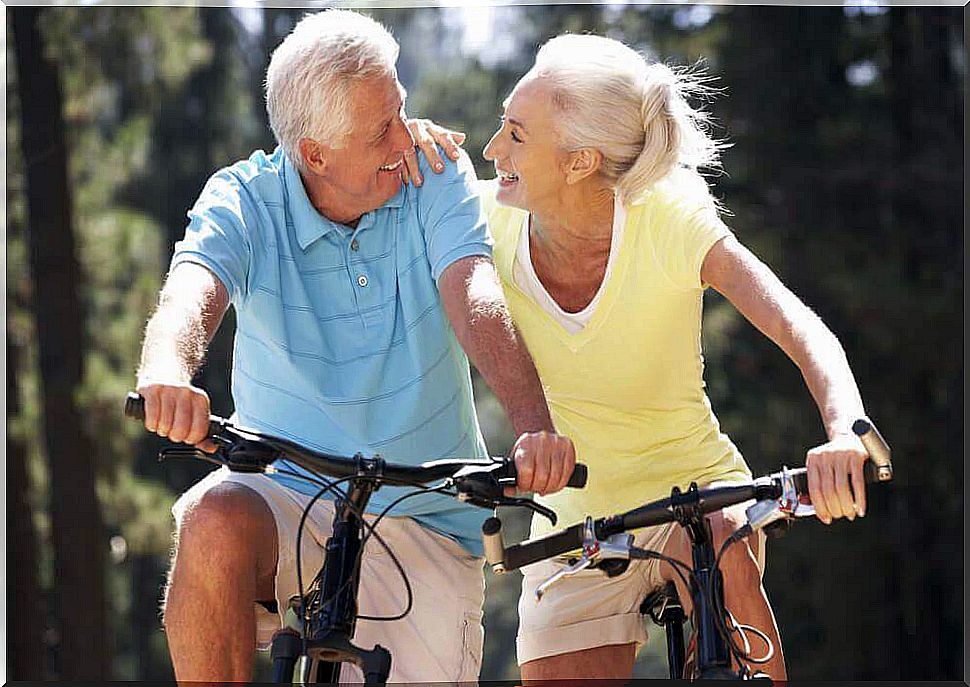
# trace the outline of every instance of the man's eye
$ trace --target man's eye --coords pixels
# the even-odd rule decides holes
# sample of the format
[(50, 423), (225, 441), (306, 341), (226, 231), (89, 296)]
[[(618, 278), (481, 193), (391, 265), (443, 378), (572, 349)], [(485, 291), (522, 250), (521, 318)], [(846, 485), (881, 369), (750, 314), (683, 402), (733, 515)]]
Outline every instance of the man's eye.
[(513, 130), (510, 134), (512, 140), (518, 143), (523, 143), (522, 138), (521, 140)]

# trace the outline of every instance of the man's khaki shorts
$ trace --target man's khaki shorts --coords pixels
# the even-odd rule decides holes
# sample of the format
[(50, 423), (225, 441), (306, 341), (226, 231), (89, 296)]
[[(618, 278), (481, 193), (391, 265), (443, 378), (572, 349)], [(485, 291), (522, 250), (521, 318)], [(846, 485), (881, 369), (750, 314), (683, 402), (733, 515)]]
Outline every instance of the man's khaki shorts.
[[(543, 596), (541, 602), (535, 601), (535, 589), (567, 564), (562, 559), (550, 559), (523, 568), (522, 590), (519, 602), (519, 629), (517, 639), (517, 661), (519, 665), (546, 657), (604, 646), (635, 643), (637, 652), (647, 640), (644, 618), (639, 611), (640, 604), (650, 592), (665, 585), (660, 570), (661, 562), (655, 559), (632, 561), (625, 572), (610, 579), (601, 570), (587, 569), (558, 581)], [(671, 523), (639, 530), (635, 533), (634, 546), (661, 552), (677, 524)], [(764, 571), (764, 533), (759, 531), (758, 564)], [(711, 487), (729, 484), (725, 482), (713, 482), (704, 486)], [(743, 511), (751, 502), (731, 507)]]
[[(477, 680), (482, 658), (484, 632), (482, 624), (484, 593), (483, 559), (469, 554), (458, 542), (422, 527), (408, 517), (384, 517), (376, 530), (395, 554), (408, 576), (414, 596), (413, 608), (403, 619), (387, 622), (359, 619), (353, 643), (367, 650), (379, 643), (392, 653), (391, 682), (448, 682)], [(279, 548), (275, 595), (279, 613), (274, 615), (256, 603), (258, 648), (268, 649), (273, 633), (281, 627), (290, 598), (298, 594), (295, 547), (300, 518), (310, 498), (287, 488), (260, 474), (235, 473), (221, 467), (188, 490), (172, 508), (178, 528), (188, 504), (196, 502), (206, 490), (223, 480), (242, 484), (256, 491), (268, 505), (276, 521)], [(403, 580), (386, 549), (372, 536), (365, 545), (360, 578), (359, 614), (378, 617), (399, 615), (406, 607), (407, 595)], [(326, 542), (332, 532), (333, 502), (321, 499), (314, 504), (301, 536), (301, 568), (304, 588), (310, 584), (322, 565)], [(340, 682), (362, 682), (364, 678), (356, 666), (344, 665)], [(372, 522), (376, 516), (368, 515), (364, 518)]]

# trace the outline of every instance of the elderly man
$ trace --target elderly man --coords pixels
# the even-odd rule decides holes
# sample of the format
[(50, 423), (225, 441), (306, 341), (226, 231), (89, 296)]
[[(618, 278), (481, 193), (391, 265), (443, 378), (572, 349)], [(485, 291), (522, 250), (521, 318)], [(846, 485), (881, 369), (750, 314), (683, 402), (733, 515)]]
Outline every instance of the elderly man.
[[(475, 189), (474, 173), (467, 156), (439, 165), (440, 174), (428, 174), (428, 160), (412, 161), (412, 178), (425, 177), (420, 189), (402, 183), (405, 158), (415, 152), (404, 114), (404, 92), (394, 70), (399, 46), (380, 24), (350, 11), (329, 10), (304, 18), (273, 54), (266, 81), (268, 115), (279, 146), (270, 156), (261, 151), (213, 175), (192, 210), (184, 240), (178, 242), (159, 305), (147, 328), (137, 389), (146, 399), (146, 428), (177, 442), (203, 443), (209, 412), (208, 396), (189, 382), (230, 302), (237, 313), (232, 389), (238, 423), (324, 451), (347, 455), (379, 452), (394, 461), (418, 462), (448, 456), (486, 456), (474, 409), (468, 364), (469, 357), (499, 398), (519, 436), (514, 449), (521, 490), (547, 494), (563, 488), (575, 462), (571, 441), (555, 433), (535, 368), (510, 320), (491, 259), (491, 245)], [(295, 535), (302, 509), (317, 488), (292, 477), (234, 474), (222, 468), (195, 485), (176, 503), (177, 544), (166, 597), (165, 624), (177, 680), (249, 681), (254, 647), (266, 644), (281, 622), (258, 602), (276, 601), (281, 614), (296, 590)], [(483, 581), (478, 533), (483, 513), (440, 495), (404, 501), (379, 528), (413, 580), (414, 610), (399, 622), (359, 622), (356, 639), (364, 646), (379, 641), (394, 653), (391, 681), (455, 681), (476, 679), (481, 660)], [(360, 613), (371, 616), (393, 616), (403, 608), (404, 586), (385, 553), (367, 550), (361, 568)], [(314, 509), (301, 544), (302, 574), (309, 581), (320, 566), (333, 509), (327, 501)], [(370, 506), (378, 512), (398, 494), (388, 487), (376, 493)]]

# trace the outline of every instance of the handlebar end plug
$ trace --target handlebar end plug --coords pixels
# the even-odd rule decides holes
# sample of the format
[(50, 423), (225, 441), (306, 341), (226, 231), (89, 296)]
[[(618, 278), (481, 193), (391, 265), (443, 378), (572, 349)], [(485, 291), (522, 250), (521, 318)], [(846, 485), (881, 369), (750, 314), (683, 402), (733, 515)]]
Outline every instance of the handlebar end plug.
[(866, 466), (866, 482), (884, 482), (893, 480), (893, 469), (891, 459), (891, 449), (872, 422), (865, 418), (860, 418), (853, 423), (852, 430), (860, 439), (869, 455), (870, 459)]
[(505, 549), (501, 531), (502, 525), (500, 518), (492, 516), (485, 520), (482, 525), (482, 530), (484, 550), (486, 560), (496, 574), (502, 574), (506, 572), (505, 561)]

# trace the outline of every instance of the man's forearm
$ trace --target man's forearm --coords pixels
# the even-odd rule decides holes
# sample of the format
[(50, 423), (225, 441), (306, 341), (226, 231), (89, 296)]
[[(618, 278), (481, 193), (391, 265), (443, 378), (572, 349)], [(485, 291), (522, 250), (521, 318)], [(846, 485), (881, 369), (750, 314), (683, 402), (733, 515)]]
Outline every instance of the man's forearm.
[(446, 309), (457, 337), (469, 358), (495, 394), (508, 416), (516, 433), (554, 430), (547, 403), (535, 365), (523, 341), (514, 326), (493, 263), (485, 258), (466, 258), (448, 269), (442, 277), (441, 290)]
[(189, 383), (197, 369), (201, 366), (209, 342), (217, 329), (229, 302), (224, 289), (215, 277), (204, 268), (194, 265), (180, 265), (170, 277), (161, 293), (158, 307), (147, 324), (138, 375), (139, 380), (165, 381), (171, 383)]
[(534, 363), (523, 341), (515, 329), (503, 303), (504, 316), (493, 306), (475, 315), (463, 345), (470, 359), (503, 406), (516, 433), (554, 430), (544, 392)]
[(163, 296), (158, 308), (147, 325), (138, 376), (140, 380), (153, 380), (188, 383), (203, 360), (206, 346), (206, 342), (201, 325), (201, 316), (188, 310), (166, 304)]

